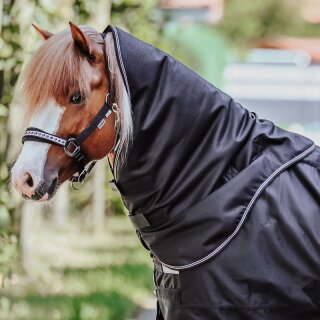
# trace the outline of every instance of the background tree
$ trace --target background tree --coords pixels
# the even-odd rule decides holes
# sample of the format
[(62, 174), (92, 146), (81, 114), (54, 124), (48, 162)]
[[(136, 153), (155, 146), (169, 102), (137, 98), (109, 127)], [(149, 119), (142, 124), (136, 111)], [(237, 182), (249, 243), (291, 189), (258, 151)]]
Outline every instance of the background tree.
[(303, 1), (299, 0), (272, 0), (264, 1), (248, 0), (244, 1), (238, 0), (227, 1), (225, 3), (225, 15), (218, 27), (219, 31), (226, 36), (235, 47), (246, 48), (254, 46), (256, 42), (269, 37), (286, 36), (319, 36), (319, 26), (307, 23), (302, 19), (301, 8)]
[[(21, 107), (11, 103), (15, 83), (24, 63), (28, 61), (31, 55), (41, 42), (31, 26), (31, 22), (35, 22), (43, 28), (55, 32), (67, 27), (67, 22), (71, 20), (78, 24), (89, 24), (101, 32), (111, 21), (147, 41), (158, 45), (163, 43), (161, 35), (161, 26), (158, 22), (157, 2), (153, 0), (98, 1), (88, 0), (59, 0), (55, 1), (37, 0), (3, 0), (0, 6), (1, 13), (0, 18), (0, 157), (0, 230), (3, 234), (0, 250), (0, 256), (8, 258), (0, 260), (0, 268), (8, 270), (11, 255), (5, 253), (6, 248), (11, 248), (6, 253), (13, 252), (15, 237), (21, 237), (22, 252), (33, 253), (32, 227), (37, 223), (31, 223), (33, 219), (39, 218), (41, 209), (32, 203), (23, 202), (18, 198), (12, 197), (9, 190), (9, 176), (10, 168), (21, 146), (20, 139), (23, 129), (23, 124), (17, 120), (21, 112)], [(50, 218), (54, 220), (58, 226), (66, 226), (69, 218), (67, 212), (72, 212), (72, 217), (76, 215), (86, 223), (88, 228), (99, 231), (103, 225), (103, 220), (106, 210), (110, 213), (123, 213), (124, 211), (121, 200), (114, 196), (107, 186), (107, 179), (100, 179), (106, 176), (106, 164), (99, 164), (93, 173), (94, 177), (88, 184), (83, 192), (69, 194), (69, 185), (64, 186), (53, 202), (53, 214), (46, 215), (45, 219)], [(90, 190), (101, 190), (92, 196)], [(111, 6), (113, 11), (112, 17), (110, 17)], [(31, 257), (26, 259), (32, 261)], [(29, 212), (32, 214), (23, 214)]]

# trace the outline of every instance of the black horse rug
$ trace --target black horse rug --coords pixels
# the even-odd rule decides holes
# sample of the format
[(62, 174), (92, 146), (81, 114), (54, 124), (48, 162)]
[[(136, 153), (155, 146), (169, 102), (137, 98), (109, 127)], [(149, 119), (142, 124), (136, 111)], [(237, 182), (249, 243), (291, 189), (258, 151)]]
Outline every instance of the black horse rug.
[(272, 122), (260, 119), (222, 92), (167, 54), (131, 36), (120, 29), (109, 27), (104, 31), (113, 33), (119, 67), (131, 101), (134, 126), (134, 134), (125, 165), (118, 170), (116, 184), (130, 213), (130, 218), (143, 244), (150, 250), (155, 266), (154, 277), (158, 302), (158, 319), (175, 320), (223, 319), (232, 320), (236, 319), (253, 320), (320, 319), (320, 150), (308, 138), (279, 129)]

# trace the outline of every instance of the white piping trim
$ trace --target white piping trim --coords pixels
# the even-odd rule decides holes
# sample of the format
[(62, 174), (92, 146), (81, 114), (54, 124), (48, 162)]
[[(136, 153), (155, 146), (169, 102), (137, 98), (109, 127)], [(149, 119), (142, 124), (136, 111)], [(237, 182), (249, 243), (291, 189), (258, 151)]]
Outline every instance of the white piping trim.
[[(124, 88), (123, 93), (121, 99), (121, 107), (124, 109), (124, 103), (126, 103), (123, 99), (127, 99), (130, 106), (130, 111), (131, 109), (131, 98), (130, 100), (131, 94), (129, 84), (126, 72), (123, 61), (121, 50), (118, 33), (117, 29), (114, 27), (112, 27), (113, 35), (115, 40), (116, 48), (114, 49), (116, 57), (116, 62), (120, 70), (121, 84)], [(115, 147), (115, 157), (113, 167), (113, 172), (115, 180), (119, 179), (118, 178), (118, 171), (120, 166), (119, 163), (119, 159), (121, 150), (118, 150), (120, 146), (121, 139), (118, 139), (118, 141)], [(122, 111), (125, 112), (124, 110)]]
[(244, 223), (253, 205), (264, 189), (270, 182), (276, 176), (283, 171), (288, 167), (302, 159), (312, 152), (316, 148), (314, 143), (312, 146), (302, 153), (298, 155), (281, 166), (270, 175), (260, 186), (255, 193), (248, 205), (241, 219), (233, 233), (218, 247), (212, 252), (206, 256), (201, 259), (186, 265), (179, 266), (175, 266), (164, 263), (161, 261), (162, 264), (167, 267), (172, 269), (179, 270), (188, 269), (199, 265), (218, 254), (218, 253), (224, 249), (237, 234)]
[(119, 40), (118, 33), (116, 28), (113, 28), (116, 40), (117, 50), (119, 59), (121, 66), (122, 72), (124, 76), (126, 85), (126, 88), (128, 93), (129, 99), (131, 96), (130, 90), (129, 86), (129, 83), (127, 77), (126, 72), (123, 61), (121, 51)]

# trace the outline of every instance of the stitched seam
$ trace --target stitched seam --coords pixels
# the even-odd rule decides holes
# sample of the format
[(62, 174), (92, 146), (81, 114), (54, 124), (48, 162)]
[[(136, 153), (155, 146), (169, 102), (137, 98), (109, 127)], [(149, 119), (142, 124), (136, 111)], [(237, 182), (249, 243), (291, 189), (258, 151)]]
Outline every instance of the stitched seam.
[(205, 262), (209, 259), (215, 256), (227, 246), (233, 238), (237, 235), (245, 221), (253, 205), (264, 189), (270, 182), (276, 176), (286, 169), (288, 167), (306, 156), (314, 150), (316, 146), (313, 144), (312, 146), (302, 153), (298, 155), (281, 166), (270, 175), (259, 187), (250, 201), (236, 228), (230, 236), (219, 246), (212, 252), (206, 256), (192, 263), (186, 265), (178, 266), (171, 265), (161, 262), (164, 265), (170, 268), (178, 270), (188, 269), (199, 265)]

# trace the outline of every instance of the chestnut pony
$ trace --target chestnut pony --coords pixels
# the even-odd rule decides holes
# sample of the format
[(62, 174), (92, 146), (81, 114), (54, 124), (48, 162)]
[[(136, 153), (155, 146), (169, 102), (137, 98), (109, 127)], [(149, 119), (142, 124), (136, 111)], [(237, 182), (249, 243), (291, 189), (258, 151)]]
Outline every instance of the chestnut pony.
[(75, 182), (83, 183), (86, 175), (92, 168), (94, 162), (108, 155), (110, 163), (115, 168), (123, 163), (132, 132), (132, 121), (130, 103), (117, 65), (112, 35), (104, 36), (88, 26), (77, 26), (70, 22), (70, 28), (55, 34), (45, 31), (34, 25), (35, 29), (45, 41), (33, 56), (19, 78), (15, 94), (23, 104), (23, 108), (29, 123), (29, 127), (23, 137), (23, 148), (12, 170), (12, 181), (15, 187), (24, 198), (40, 201), (46, 201), (52, 197), (60, 184), (69, 179)]

